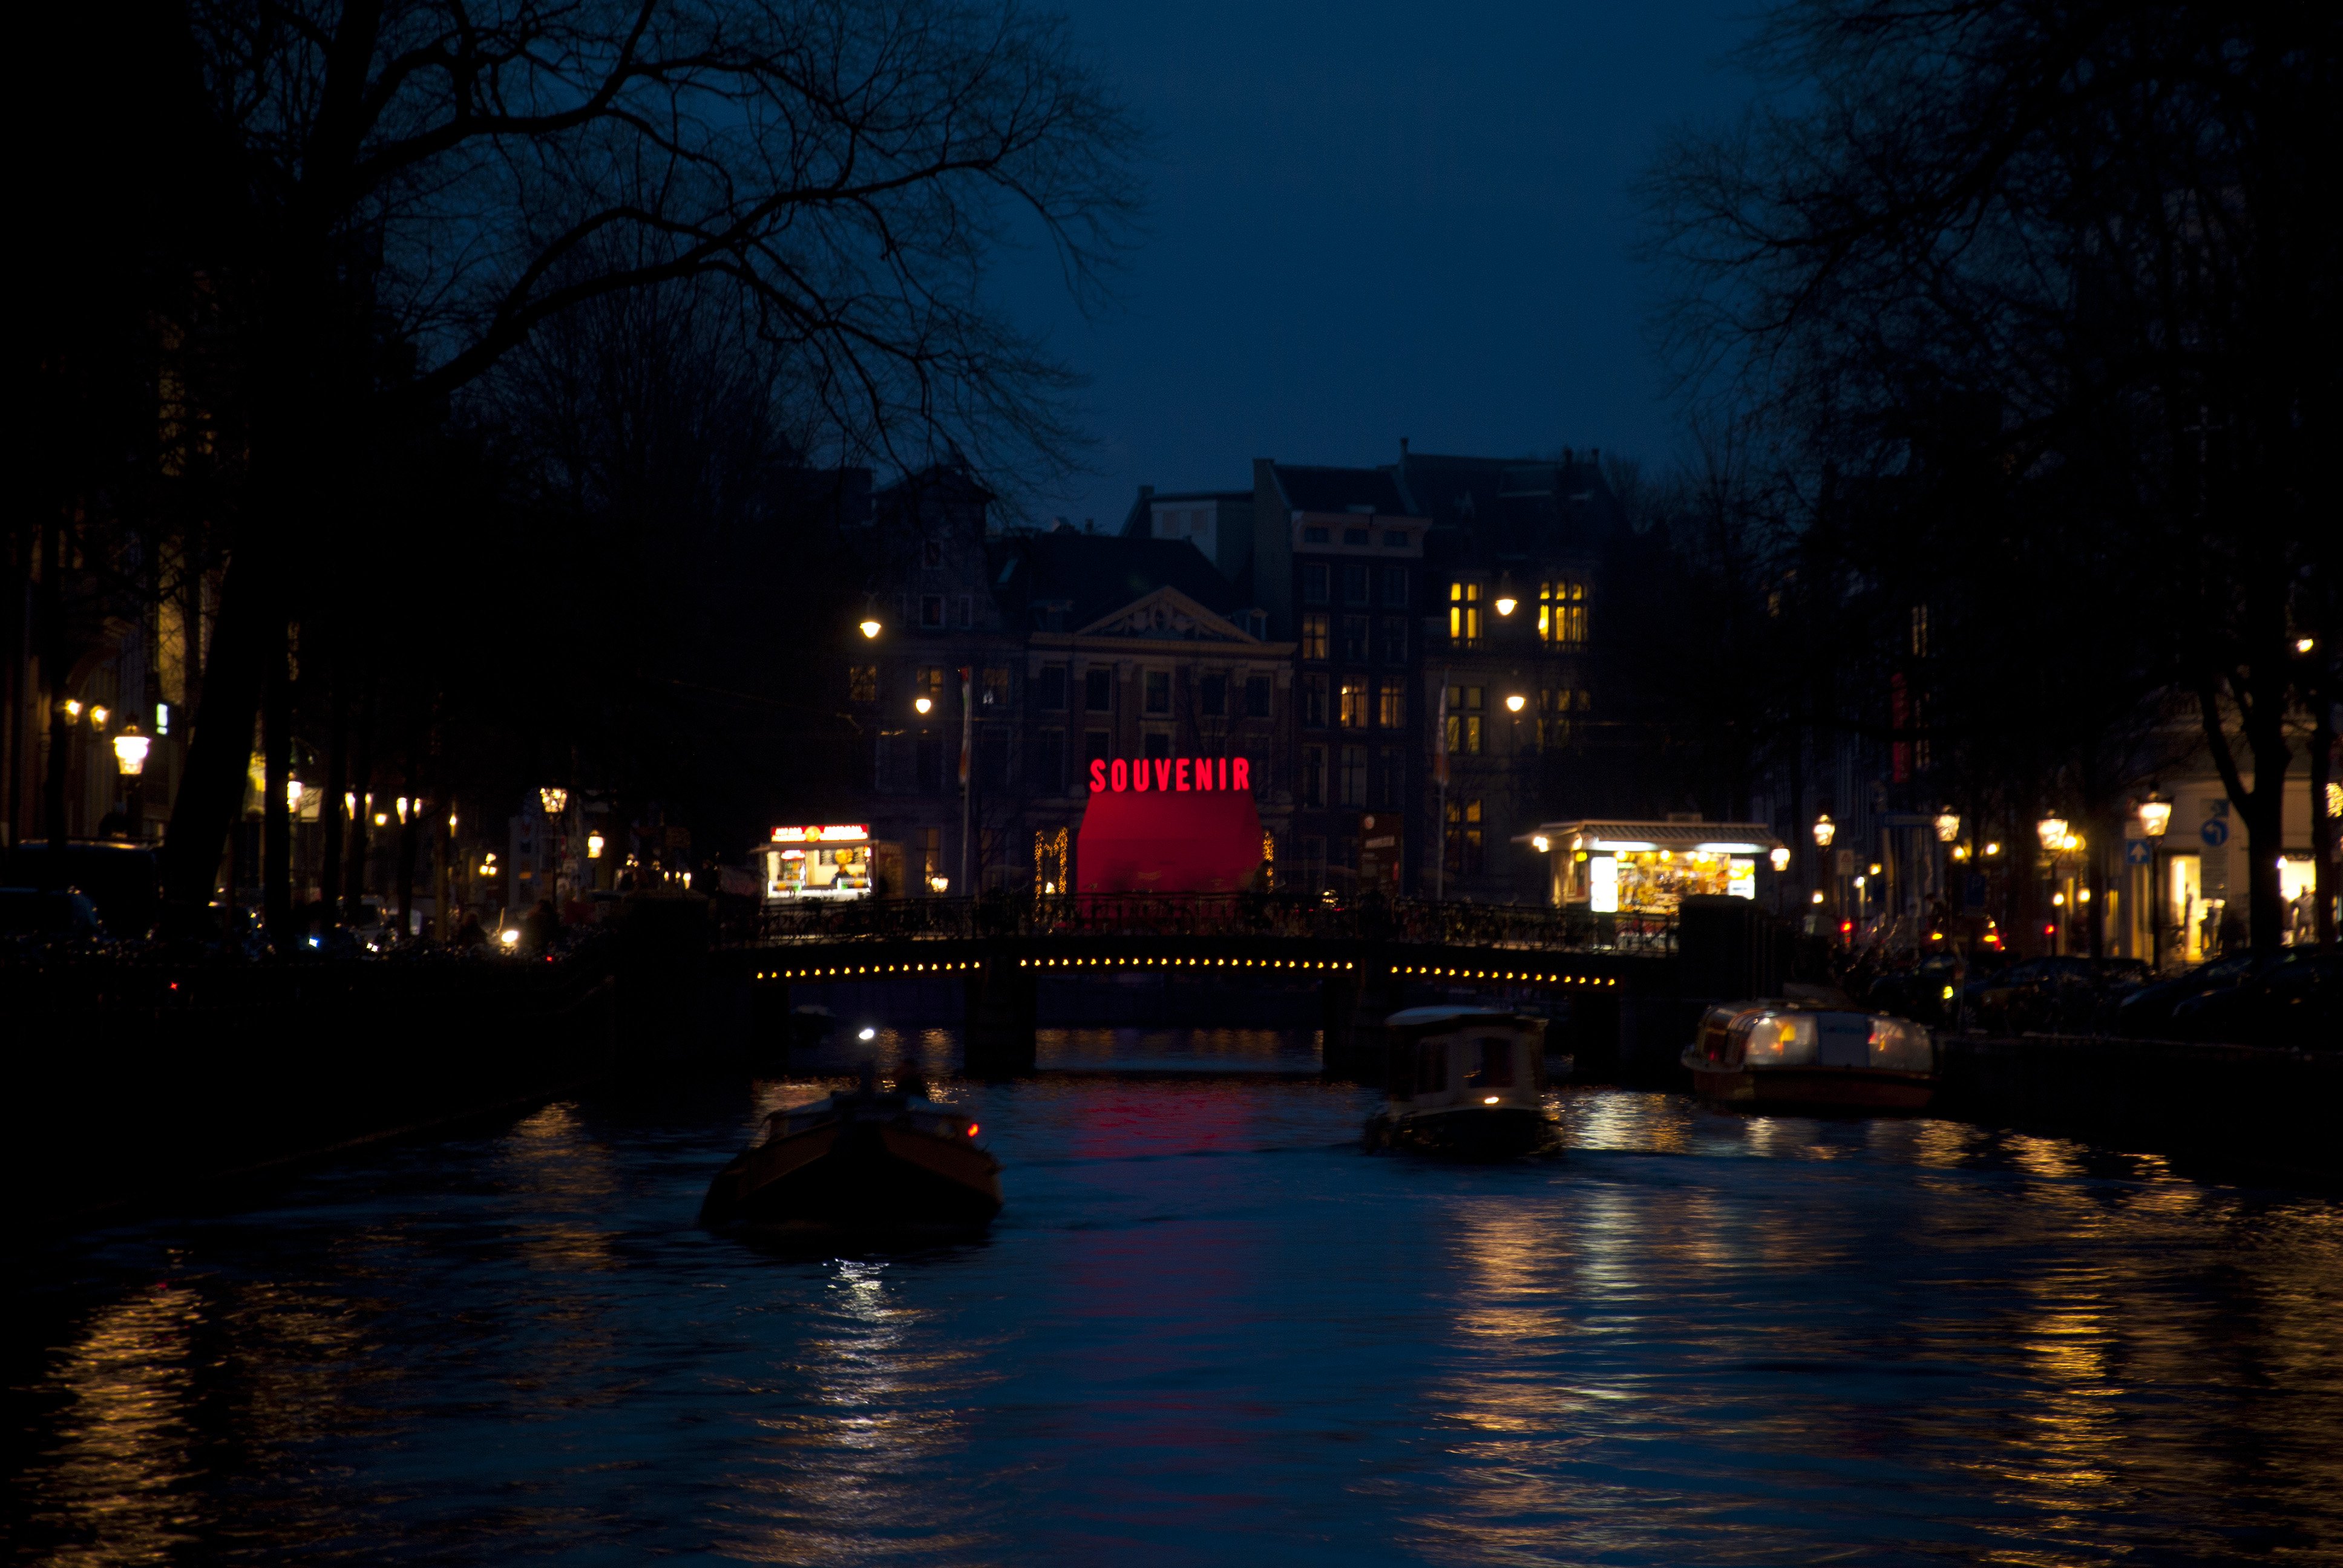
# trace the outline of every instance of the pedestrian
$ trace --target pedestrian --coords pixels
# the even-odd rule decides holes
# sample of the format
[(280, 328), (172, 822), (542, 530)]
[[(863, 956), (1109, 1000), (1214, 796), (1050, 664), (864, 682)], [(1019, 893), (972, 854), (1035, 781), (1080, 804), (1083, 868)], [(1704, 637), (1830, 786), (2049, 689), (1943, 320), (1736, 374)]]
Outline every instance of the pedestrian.
[(460, 950), (472, 950), (485, 945), (488, 940), (476, 910), (467, 908), (462, 914), (453, 939), (454, 945)]
[(521, 921), (519, 945), (523, 952), (533, 957), (549, 953), (558, 935), (561, 922), (551, 899), (540, 898)]

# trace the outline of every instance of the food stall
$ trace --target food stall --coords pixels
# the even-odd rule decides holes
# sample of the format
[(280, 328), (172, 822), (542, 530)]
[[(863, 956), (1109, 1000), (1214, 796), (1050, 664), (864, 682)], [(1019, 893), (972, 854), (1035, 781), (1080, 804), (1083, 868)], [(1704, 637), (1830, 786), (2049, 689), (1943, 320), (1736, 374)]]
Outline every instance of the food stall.
[(1545, 824), (1513, 839), (1549, 860), (1549, 900), (1558, 906), (1604, 913), (1674, 914), (1687, 895), (1722, 895), (1755, 900), (1759, 863), (1772, 861), (1778, 850), (1785, 861), (1787, 847), (1766, 828), (1752, 823), (1615, 821), (1576, 821)]
[(839, 900), (870, 898), (873, 892), (873, 849), (867, 823), (776, 827), (765, 853), (766, 897), (769, 900)]

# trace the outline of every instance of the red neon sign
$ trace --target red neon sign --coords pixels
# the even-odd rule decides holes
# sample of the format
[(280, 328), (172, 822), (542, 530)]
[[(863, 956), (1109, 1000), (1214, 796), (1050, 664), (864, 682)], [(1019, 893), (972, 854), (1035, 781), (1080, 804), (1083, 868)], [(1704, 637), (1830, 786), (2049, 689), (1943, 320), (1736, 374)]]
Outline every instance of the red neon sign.
[(1250, 791), (1250, 761), (1239, 757), (1120, 759), (1094, 759), (1090, 765), (1090, 789), (1092, 794), (1131, 792)]

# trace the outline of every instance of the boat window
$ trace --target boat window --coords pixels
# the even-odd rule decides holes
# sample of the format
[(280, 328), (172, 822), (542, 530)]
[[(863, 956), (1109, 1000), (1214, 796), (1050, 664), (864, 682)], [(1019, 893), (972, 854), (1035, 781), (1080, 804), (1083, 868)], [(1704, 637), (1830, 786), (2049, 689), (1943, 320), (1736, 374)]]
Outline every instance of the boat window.
[(1417, 1088), (1419, 1092), (1441, 1091), (1446, 1087), (1445, 1045), (1439, 1041), (1425, 1041), (1419, 1044), (1417, 1064)]
[(1514, 1079), (1512, 1040), (1500, 1037), (1485, 1037), (1476, 1042), (1479, 1048), (1479, 1068), (1468, 1081), (1468, 1087), (1476, 1089), (1513, 1087)]

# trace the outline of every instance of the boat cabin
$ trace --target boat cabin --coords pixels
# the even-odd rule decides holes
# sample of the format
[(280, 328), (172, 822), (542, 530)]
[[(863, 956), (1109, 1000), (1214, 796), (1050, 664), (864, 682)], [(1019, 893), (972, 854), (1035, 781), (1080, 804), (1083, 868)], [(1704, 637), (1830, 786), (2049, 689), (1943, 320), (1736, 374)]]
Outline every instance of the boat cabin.
[(1732, 1072), (1754, 1069), (1795, 1068), (1870, 1069), (1889, 1071), (1927, 1073), (1934, 1069), (1933, 1040), (1926, 1028), (1906, 1020), (1859, 1011), (1805, 1008), (1791, 1001), (1745, 1001), (1710, 1008), (1700, 1023), (1687, 1064), (1700, 1070)]
[(1389, 1016), (1385, 1021), (1387, 1050), (1386, 1090), (1394, 1113), (1479, 1107), (1538, 1110), (1546, 1086), (1544, 1069), (1545, 1020), (1495, 1010), (1450, 1006), (1410, 1009)]

